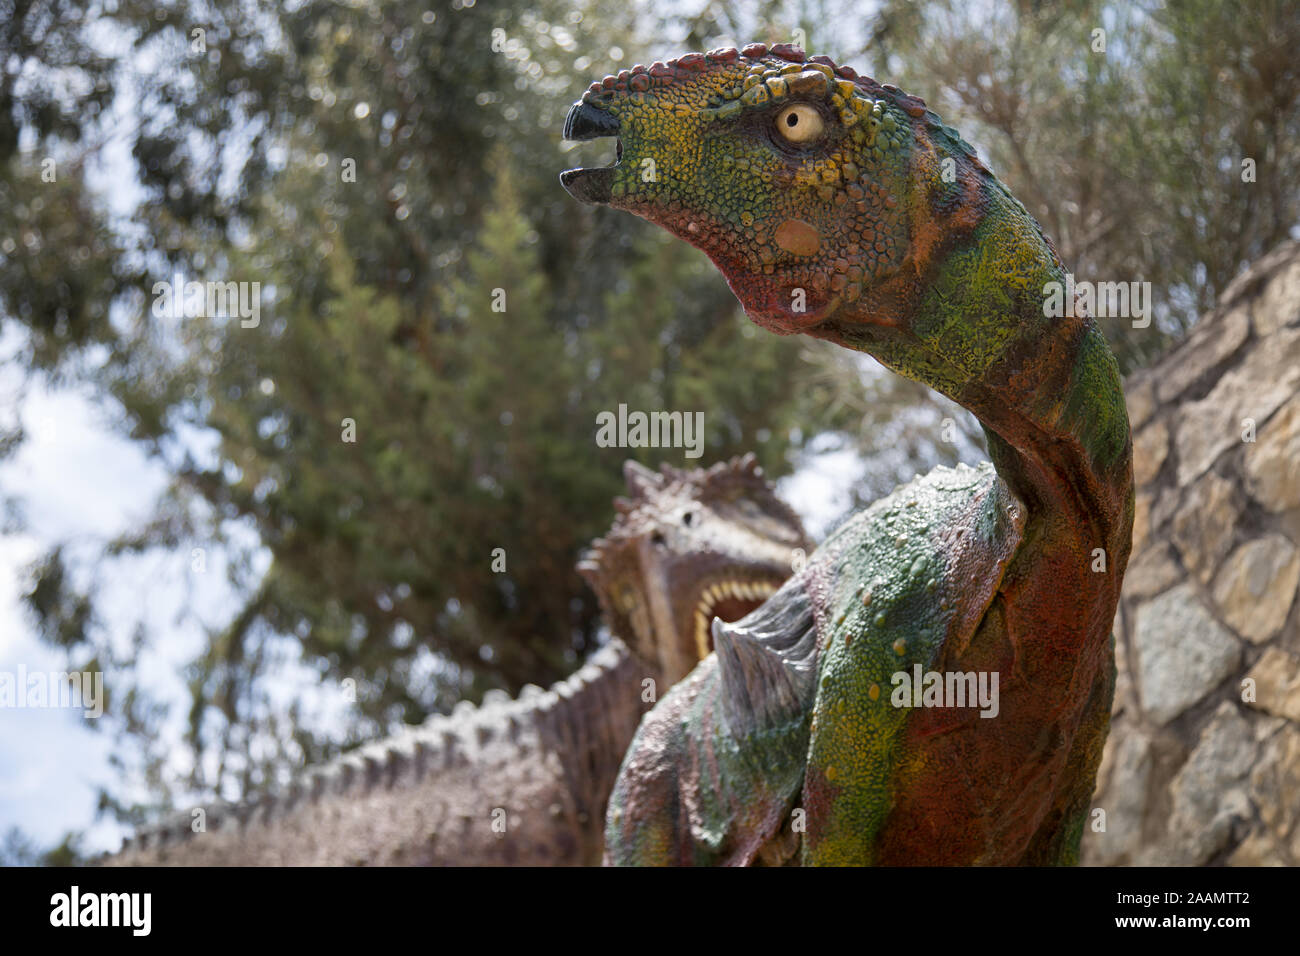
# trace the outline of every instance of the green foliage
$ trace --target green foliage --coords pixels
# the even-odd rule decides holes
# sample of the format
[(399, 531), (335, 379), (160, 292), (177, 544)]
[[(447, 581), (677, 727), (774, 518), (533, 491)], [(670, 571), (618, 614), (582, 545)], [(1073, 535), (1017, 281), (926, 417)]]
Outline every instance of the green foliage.
[(9, 175), (0, 180), (0, 313), (21, 322), (28, 334), (23, 363), (26, 368), (53, 369), (72, 352), (91, 344), (111, 342), (116, 338), (109, 321), (108, 302), (128, 284), (119, 243), (106, 229), (102, 214), (90, 197), (80, 167), (53, 162), (50, 168), (54, 181), (43, 181), (41, 165), (29, 157), (15, 157), (8, 162)]
[(115, 60), (97, 50), (87, 34), (86, 25), (95, 15), (76, 0), (0, 0), (0, 61), (5, 67), (0, 73), (0, 163), (8, 163), (18, 149), (21, 134), (25, 132), (41, 141), (53, 139), (76, 142), (113, 99)]
[(11, 827), (0, 842), (0, 867), (65, 867), (79, 865), (84, 861), (84, 854), (80, 844), (81, 838), (78, 833), (70, 832), (54, 847), (42, 851), (37, 842), (16, 827)]
[[(141, 82), (147, 114), (171, 119), (143, 125), (132, 149), (151, 200), (136, 215), (154, 277), (261, 282), (264, 291), (261, 326), (245, 329), (235, 317), (155, 317), (146, 301), (122, 299), (135, 317), (93, 376), (121, 405), (128, 431), (170, 462), (176, 480), (149, 523), (106, 546), (108, 560), (169, 548), (187, 566), (191, 547), (225, 555), (240, 604), (187, 670), (189, 777), (180, 781), (157, 737), (163, 716), (134, 666), (164, 634), (145, 634), (123, 655), (94, 613), (103, 596), (56, 551), (34, 568), (27, 603), (42, 632), (79, 662), (95, 658), (117, 665), (109, 706), (137, 754), (118, 762), (163, 803), (177, 788), (235, 794), (275, 776), (286, 762), (321, 758), (332, 744), (320, 731), (276, 707), (270, 692), (287, 639), (328, 686), (356, 680), (355, 740), (480, 695), (488, 687), (550, 682), (569, 673), (597, 642), (598, 608), (572, 567), (585, 544), (608, 527), (625, 457), (686, 463), (680, 450), (597, 448), (595, 415), (618, 406), (705, 412), (705, 463), (754, 448), (773, 471), (785, 471), (794, 384), (802, 366), (751, 327), (703, 257), (648, 229), (575, 207), (555, 181), (565, 162), (557, 131), (569, 102), (601, 67), (579, 53), (614, 45), (564, 12), (476, 7), (424, 16), (423, 4), (369, 8), (310, 3), (292, 13), (263, 8), (259, 26), (234, 17), (237, 5), (219, 3), (205, 21), (207, 55), (191, 53), (187, 14), (127, 8), (118, 20), (169, 65)], [(222, 191), (220, 171), (242, 138), (250, 150), (235, 191)], [(102, 795), (102, 810), (134, 822), (144, 813), (122, 791)], [(193, 426), (217, 435), (215, 455), (192, 454), (179, 436)], [(271, 560), (266, 572), (239, 538), (250, 528)], [(505, 550), (506, 571), (491, 570), (495, 548)]]

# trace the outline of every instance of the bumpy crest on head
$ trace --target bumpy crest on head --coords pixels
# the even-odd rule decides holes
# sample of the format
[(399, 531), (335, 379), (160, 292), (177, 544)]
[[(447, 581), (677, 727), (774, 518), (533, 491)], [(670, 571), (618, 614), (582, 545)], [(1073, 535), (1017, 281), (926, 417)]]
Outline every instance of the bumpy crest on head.
[(985, 171), (969, 145), (914, 96), (788, 44), (752, 44), (637, 66), (592, 84), (567, 117), (564, 137), (575, 140), (618, 136), (618, 161), (608, 167), (567, 170), (560, 179), (571, 194), (582, 201), (608, 203), (654, 221), (706, 252), (724, 274), (752, 319), (781, 334), (804, 331), (822, 323), (904, 268), (916, 237), (921, 252), (938, 237), (913, 233), (926, 218), (915, 215), (915, 203), (958, 206), (969, 200), (969, 172)]

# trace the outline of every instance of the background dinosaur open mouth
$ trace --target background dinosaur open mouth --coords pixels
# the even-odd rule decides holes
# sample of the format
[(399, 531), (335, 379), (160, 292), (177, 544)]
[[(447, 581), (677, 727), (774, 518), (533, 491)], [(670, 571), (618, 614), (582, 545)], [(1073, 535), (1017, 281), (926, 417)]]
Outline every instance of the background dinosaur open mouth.
[(582, 141), (611, 136), (616, 138), (616, 155), (614, 163), (603, 167), (570, 169), (562, 172), (560, 178), (562, 186), (576, 199), (585, 203), (607, 203), (611, 200), (615, 168), (622, 159), (622, 143), (618, 136), (619, 128), (617, 119), (610, 114), (587, 103), (579, 102), (572, 107), (566, 118), (563, 133), (564, 140)]
[(782, 582), (774, 578), (752, 580), (728, 579), (712, 582), (704, 587), (696, 607), (694, 621), (696, 643), (701, 659), (713, 649), (711, 622), (716, 617), (728, 623), (738, 621), (758, 607), (780, 588)]

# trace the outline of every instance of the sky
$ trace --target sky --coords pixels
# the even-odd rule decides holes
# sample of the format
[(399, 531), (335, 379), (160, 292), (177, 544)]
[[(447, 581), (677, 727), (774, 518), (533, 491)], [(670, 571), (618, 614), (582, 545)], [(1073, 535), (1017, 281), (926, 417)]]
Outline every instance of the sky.
[[(29, 565), (56, 544), (93, 554), (104, 542), (147, 521), (169, 478), (164, 465), (115, 432), (108, 415), (88, 395), (76, 390), (32, 387), (16, 408), (31, 438), (0, 470), (0, 494), (20, 500), (25, 524), (22, 533), (0, 536), (0, 672), (61, 672), (67, 669), (62, 653), (40, 641), (22, 604)], [(71, 829), (84, 831), (83, 851), (116, 850), (126, 831), (112, 820), (94, 820), (98, 786), (110, 782), (117, 771), (108, 763), (113, 743), (111, 727), (82, 719), (81, 708), (27, 708), (0, 708), (0, 838), (14, 825), (43, 848), (57, 843)], [(138, 678), (172, 709), (161, 733), (175, 754), (187, 752), (181, 740), (189, 701), (183, 669), (205, 646), (207, 632), (225, 626), (238, 602), (226, 575), (226, 555), (218, 550), (207, 554), (203, 573), (194, 572), (188, 548), (175, 552), (156, 550), (106, 563), (100, 581), (102, 623), (120, 644), (126, 643), (139, 623), (163, 637), (142, 660)], [(347, 707), (337, 689), (291, 655), (267, 690), (275, 707), (286, 708), (291, 700), (303, 701), (306, 718), (327, 732), (341, 732), (348, 721)], [(254, 549), (254, 574), (265, 573), (270, 557), (251, 538), (242, 541), (235, 535), (236, 546)], [(0, 376), (0, 394), (11, 395), (13, 383)], [(191, 451), (203, 452), (203, 436), (194, 436)], [(183, 773), (189, 765), (172, 764), (172, 769)], [(102, 678), (111, 690), (113, 671)]]
[[(167, 481), (161, 465), (147, 460), (139, 448), (113, 435), (103, 424), (100, 411), (83, 395), (68, 391), (50, 392), (38, 388), (29, 390), (20, 408), (21, 418), (34, 435), (0, 471), (0, 489), (21, 500), (28, 521), (25, 533), (0, 537), (0, 671), (15, 672), (19, 663), (32, 670), (64, 670), (63, 654), (39, 642), (20, 604), (25, 568), (51, 544), (60, 541), (82, 542), (115, 534), (146, 517), (150, 503)], [(94, 813), (94, 783), (108, 780), (108, 736), (87, 728), (78, 709), (4, 709), (0, 711), (0, 834), (17, 825), (43, 846), (56, 842), (68, 828), (88, 826)], [(102, 827), (90, 836), (99, 844), (114, 837), (112, 828)], [(126, 591), (134, 604), (135, 589)], [(114, 587), (109, 594), (124, 594)]]

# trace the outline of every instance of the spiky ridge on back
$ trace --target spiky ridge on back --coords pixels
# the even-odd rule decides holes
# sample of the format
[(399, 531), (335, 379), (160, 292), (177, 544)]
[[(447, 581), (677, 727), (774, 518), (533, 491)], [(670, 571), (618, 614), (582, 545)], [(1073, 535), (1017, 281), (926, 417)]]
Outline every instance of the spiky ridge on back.
[[(468, 864), (512, 861), (490, 840), (464, 838), (461, 845), (437, 846), (430, 832), (417, 832), (408, 822), (367, 819), (383, 813), (422, 814), (431, 829), (444, 825), (460, 838), (463, 820), (481, 817), (485, 801), (504, 802), (514, 814), (520, 808), (508, 774), (541, 759), (544, 750), (583, 776), (554, 798), (568, 816), (599, 813), (601, 779), (610, 778), (637, 714), (620, 715), (618, 705), (637, 689), (642, 669), (617, 642), (600, 649), (576, 672), (545, 690), (529, 683), (515, 699), (500, 690), (488, 690), (480, 706), (462, 700), (449, 715), (434, 715), (425, 722), (298, 773), (287, 786), (271, 788), (237, 802), (215, 801), (198, 810), (178, 810), (160, 822), (140, 828), (118, 854), (99, 858), (100, 865), (211, 865)], [(553, 821), (561, 837), (532, 856), (515, 846), (532, 863), (582, 862), (565, 843), (564, 820)], [(400, 840), (384, 842), (390, 828), (412, 827)], [(532, 837), (543, 840), (553, 835), (534, 825)], [(465, 780), (481, 780), (477, 789), (466, 789)]]

